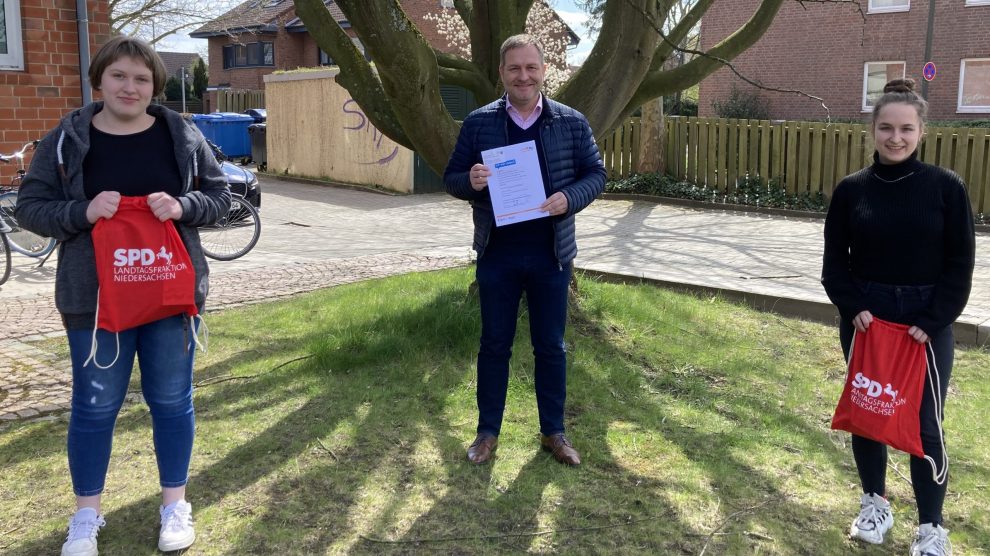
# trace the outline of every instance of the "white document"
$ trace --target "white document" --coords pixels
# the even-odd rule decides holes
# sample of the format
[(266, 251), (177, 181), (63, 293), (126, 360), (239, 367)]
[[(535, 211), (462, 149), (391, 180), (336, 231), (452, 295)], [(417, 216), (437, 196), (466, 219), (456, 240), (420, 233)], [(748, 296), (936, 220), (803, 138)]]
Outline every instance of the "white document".
[(488, 150), (481, 152), (483, 162), (493, 173), (487, 180), (497, 226), (501, 226), (549, 216), (549, 212), (538, 209), (546, 200), (543, 179), (535, 142), (531, 141)]

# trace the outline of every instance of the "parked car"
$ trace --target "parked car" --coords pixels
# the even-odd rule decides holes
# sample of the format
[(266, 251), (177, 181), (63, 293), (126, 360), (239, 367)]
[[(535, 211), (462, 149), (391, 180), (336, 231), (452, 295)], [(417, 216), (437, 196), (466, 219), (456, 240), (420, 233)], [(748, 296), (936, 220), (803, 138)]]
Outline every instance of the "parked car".
[(261, 200), (261, 190), (257, 176), (251, 171), (229, 161), (220, 148), (220, 147), (211, 141), (207, 140), (207, 142), (225, 174), (226, 180), (232, 193), (243, 197), (256, 208), (260, 210)]

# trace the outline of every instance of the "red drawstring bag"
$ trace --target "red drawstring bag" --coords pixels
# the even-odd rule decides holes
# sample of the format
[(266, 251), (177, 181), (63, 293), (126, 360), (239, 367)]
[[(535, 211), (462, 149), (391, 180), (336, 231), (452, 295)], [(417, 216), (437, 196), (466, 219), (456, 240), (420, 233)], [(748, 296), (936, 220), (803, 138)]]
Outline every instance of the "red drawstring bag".
[(96, 327), (113, 332), (117, 332), (180, 314), (194, 316), (199, 313), (195, 301), (195, 272), (189, 255), (172, 221), (161, 222), (152, 212), (145, 197), (125, 197), (121, 198), (116, 214), (112, 218), (98, 220), (92, 231), (99, 287)]
[[(874, 318), (866, 332), (856, 332), (850, 350), (847, 379), (832, 420), (831, 428), (850, 432), (927, 460), (931, 462), (936, 479), (947, 471), (947, 459), (941, 473), (937, 472), (934, 460), (924, 454), (920, 429), (920, 413), (926, 376), (930, 371), (926, 354), (926, 344), (918, 343), (907, 333), (909, 326)], [(935, 390), (934, 383), (938, 378), (936, 370), (933, 377), (933, 391), (940, 408), (939, 390)]]

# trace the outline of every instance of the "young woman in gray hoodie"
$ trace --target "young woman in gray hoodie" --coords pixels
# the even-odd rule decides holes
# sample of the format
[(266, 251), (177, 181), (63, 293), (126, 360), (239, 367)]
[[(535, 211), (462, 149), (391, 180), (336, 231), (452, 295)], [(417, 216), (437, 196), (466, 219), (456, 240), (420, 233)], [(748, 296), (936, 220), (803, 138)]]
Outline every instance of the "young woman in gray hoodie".
[[(98, 219), (113, 219), (122, 196), (146, 197), (151, 212), (161, 221), (172, 220), (189, 254), (195, 273), (195, 302), (202, 311), (208, 289), (208, 269), (196, 228), (212, 223), (227, 212), (231, 198), (222, 172), (200, 132), (180, 115), (150, 102), (163, 91), (167, 76), (162, 61), (148, 44), (132, 37), (115, 37), (95, 54), (88, 76), (104, 99), (70, 112), (39, 144), (17, 198), (16, 217), (24, 228), (60, 240), (55, 290), (56, 304), (66, 328), (73, 369), (73, 388), (67, 446), (70, 471), (77, 505), (62, 552), (63, 556), (96, 555), (98, 530), (105, 524), (100, 507), (117, 414), (125, 398), (135, 355), (140, 362), (143, 397), (149, 406), (163, 498), (159, 549), (169, 551), (187, 548), (195, 539), (189, 503), (184, 498), (194, 434), (192, 395), (193, 339), (195, 331), (186, 315), (176, 315), (119, 332), (95, 331), (99, 287), (91, 232)], [(87, 361), (95, 335), (99, 348), (94, 361)], [(110, 362), (119, 348), (119, 355), (109, 368), (98, 368), (95, 361)]]

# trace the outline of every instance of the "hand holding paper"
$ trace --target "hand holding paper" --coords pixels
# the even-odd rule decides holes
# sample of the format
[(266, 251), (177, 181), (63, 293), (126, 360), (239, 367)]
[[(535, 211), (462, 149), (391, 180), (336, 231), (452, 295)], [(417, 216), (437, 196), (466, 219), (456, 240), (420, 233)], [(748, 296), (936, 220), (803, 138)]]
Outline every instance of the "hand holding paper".
[[(481, 152), (482, 159), (492, 174), (487, 179), (497, 226), (505, 225), (549, 216), (546, 196), (535, 141), (529, 141)], [(548, 205), (559, 209), (559, 199)], [(566, 207), (566, 197), (564, 203)]]
[(469, 171), (469, 178), (472, 188), (476, 191), (481, 191), (487, 187), (488, 187), (488, 177), (492, 174), (490, 169), (486, 166), (482, 164), (474, 164)]

